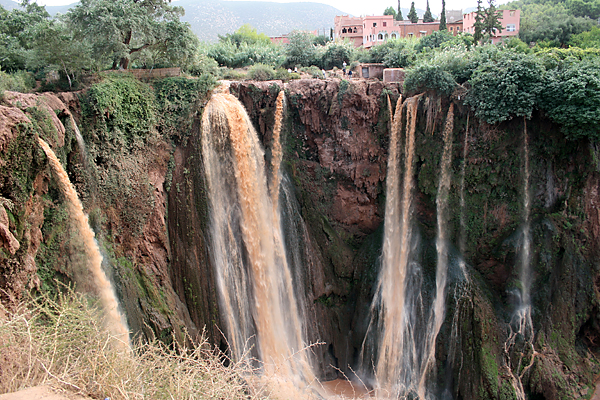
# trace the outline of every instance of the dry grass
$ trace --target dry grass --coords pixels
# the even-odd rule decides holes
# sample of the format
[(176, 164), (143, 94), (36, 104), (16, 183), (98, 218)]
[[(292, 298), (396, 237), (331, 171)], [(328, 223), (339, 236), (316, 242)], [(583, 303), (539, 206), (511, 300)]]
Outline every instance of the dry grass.
[(156, 341), (135, 344), (131, 350), (120, 339), (110, 335), (103, 326), (101, 313), (86, 297), (69, 290), (55, 300), (47, 296), (27, 302), (11, 312), (0, 308), (0, 393), (12, 392), (27, 387), (44, 384), (100, 399), (108, 397), (112, 399), (254, 399), (266, 397), (264, 388), (253, 384), (254, 379), (246, 379), (253, 374), (247, 365), (233, 363), (226, 368), (220, 360), (221, 355), (203, 339), (195, 348), (181, 347), (171, 349)]

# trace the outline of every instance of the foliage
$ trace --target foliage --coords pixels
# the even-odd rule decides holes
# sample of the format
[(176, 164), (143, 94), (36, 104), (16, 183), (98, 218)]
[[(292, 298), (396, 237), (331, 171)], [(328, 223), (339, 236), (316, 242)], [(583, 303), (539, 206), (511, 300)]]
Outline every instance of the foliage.
[(386, 8), (383, 14), (384, 15), (392, 15), (395, 20), (397, 13), (395, 9), (391, 6), (390, 6)]
[(490, 124), (494, 124), (511, 118), (515, 116), (523, 116), (530, 117), (539, 95), (543, 88), (544, 69), (540, 62), (533, 56), (520, 53), (508, 49), (503, 51), (493, 46), (487, 46), (484, 51), (480, 51), (475, 60), (477, 67), (473, 70), (470, 82), (471, 88), (465, 102), (473, 108), (476, 116)]
[(258, 33), (256, 29), (251, 26), (249, 23), (244, 24), (233, 33), (231, 34), (227, 34), (224, 36), (218, 35), (220, 42), (230, 42), (239, 47), (243, 42), (249, 45), (258, 44), (267, 45), (271, 44), (270, 38), (266, 34), (262, 33)]
[(35, 79), (32, 73), (24, 71), (19, 71), (11, 73), (0, 71), (0, 99), (2, 93), (7, 90), (12, 91), (16, 91), (26, 93), (32, 91), (35, 87)]
[(439, 30), (441, 31), (445, 31), (447, 30), (446, 11), (445, 4), (445, 0), (442, 0), (442, 8), (440, 17)]
[(412, 23), (417, 23), (418, 21), (418, 17), (415, 6), (414, 1), (411, 3), (411, 7), (407, 17), (411, 22)]
[(282, 47), (270, 44), (266, 45), (260, 43), (256, 44), (241, 43), (238, 47), (230, 41), (216, 43), (208, 49), (208, 56), (216, 60), (220, 66), (226, 66), (230, 68), (237, 68), (252, 65), (255, 63), (260, 63), (278, 66), (282, 65), (285, 61), (285, 57)]
[(318, 79), (322, 78), (322, 73), (321, 69), (316, 66), (313, 65), (313, 66), (301, 68), (301, 72), (306, 73), (312, 76), (313, 78)]
[(571, 139), (588, 138), (594, 141), (600, 141), (600, 91), (600, 58), (595, 57), (580, 61), (574, 58), (569, 58), (559, 62), (557, 67), (548, 71), (546, 80), (550, 83), (545, 85), (541, 95), (541, 106), (552, 120), (561, 125), (561, 129), (567, 138)]
[(424, 62), (410, 68), (406, 72), (404, 84), (404, 93), (413, 93), (421, 91), (432, 90), (443, 95), (447, 95), (451, 94), (456, 86), (456, 83), (450, 74), (438, 65), (428, 62)]
[(325, 46), (318, 48), (316, 56), (316, 65), (327, 70), (328, 70), (334, 67), (342, 68), (344, 61), (349, 62), (355, 59), (356, 54), (356, 50), (351, 42), (347, 41), (338, 42), (330, 42)]
[(324, 35), (320, 35), (318, 36), (314, 36), (313, 40), (313, 44), (316, 46), (323, 46), (327, 44), (331, 39), (329, 36)]
[(269, 80), (280, 79), (286, 81), (291, 79), (291, 74), (286, 70), (282, 68), (275, 69), (269, 65), (259, 64), (255, 64), (249, 68), (247, 74), (247, 78), (252, 80), (265, 81)]
[(190, 79), (179, 77), (172, 77), (159, 80), (153, 84), (159, 118), (158, 128), (160, 132), (167, 136), (173, 137), (183, 132), (188, 132), (193, 119), (191, 113), (198, 108), (198, 102), (207, 97), (209, 92), (216, 86), (216, 81), (213, 75), (205, 74), (198, 79)]
[(427, 0), (426, 9), (426, 10), (423, 16), (423, 22), (434, 22), (434, 19), (431, 12), (429, 4), (429, 0)]
[(423, 57), (428, 62), (437, 66), (444, 71), (448, 72), (457, 83), (462, 84), (470, 79), (472, 71), (471, 58), (471, 54), (465, 46), (457, 45), (458, 46), (447, 47), (436, 51)]
[(502, 12), (497, 10), (493, 0), (488, 0), (488, 8), (485, 9), (484, 13), (482, 33), (487, 35), (492, 36), (497, 33), (502, 33), (502, 25), (499, 20), (502, 16)]
[(192, 76), (211, 75), (217, 78), (221, 77), (220, 76), (219, 65), (214, 59), (205, 55), (200, 55), (195, 61), (192, 65), (188, 66), (187, 72), (189, 72)]
[(454, 37), (452, 33), (444, 30), (435, 31), (430, 34), (425, 36), (421, 38), (415, 47), (415, 51), (420, 52), (424, 49), (431, 49), (435, 48), (440, 47), (442, 43), (453, 40)]
[(90, 107), (97, 121), (105, 126), (101, 134), (106, 136), (100, 138), (101, 141), (120, 140), (120, 133), (130, 142), (136, 137), (145, 137), (155, 124), (155, 98), (149, 87), (128, 75), (115, 73), (105, 77), (102, 81), (91, 86), (88, 92)]
[(163, 58), (162, 62), (177, 63), (184, 63), (194, 57), (197, 47), (197, 40), (191, 32), (189, 25), (178, 20), (184, 13), (183, 8), (171, 6), (167, 0), (150, 0), (142, 1), (120, 0), (83, 0), (69, 11), (66, 17), (76, 36), (89, 41), (95, 55), (104, 64), (112, 64), (113, 68), (128, 68), (133, 57), (142, 57), (144, 49), (148, 54), (144, 58), (154, 59), (159, 56)]
[(485, 14), (485, 11), (481, 4), (482, 0), (477, 0), (477, 8), (475, 16), (474, 29), (474, 34), (473, 36), (475, 45), (477, 45), (483, 37), (483, 31), (484, 27), (483, 22)]
[(586, 48), (600, 48), (600, 28), (597, 26), (592, 26), (591, 30), (577, 34), (572, 35), (569, 41), (569, 45), (585, 49)]
[(285, 45), (286, 60), (285, 65), (289, 67), (304, 66), (309, 66), (314, 62), (316, 54), (316, 47), (314, 44), (314, 35), (307, 32), (299, 31), (295, 31), (288, 35), (289, 43)]
[(9, 12), (0, 6), (0, 66), (2, 70), (15, 71), (25, 68), (30, 55), (33, 42), (36, 37), (37, 26), (48, 21), (50, 17), (44, 6), (40, 6), (35, 3), (30, 3), (29, 0), (21, 1), (21, 9), (14, 9)]
[(403, 21), (404, 19), (402, 13), (400, 2), (400, 0), (398, 0), (397, 13), (395, 19), (395, 20), (399, 21)]

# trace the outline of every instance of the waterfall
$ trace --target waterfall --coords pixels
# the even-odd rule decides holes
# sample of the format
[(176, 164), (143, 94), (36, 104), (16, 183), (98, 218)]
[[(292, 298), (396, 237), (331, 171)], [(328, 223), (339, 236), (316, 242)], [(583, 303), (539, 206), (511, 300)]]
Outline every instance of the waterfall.
[[(414, 333), (419, 322), (418, 311), (422, 309), (421, 292), (421, 268), (410, 259), (417, 244), (412, 234), (412, 203), (414, 180), (415, 135), (418, 104), (421, 96), (410, 97), (403, 105), (402, 98), (398, 100), (392, 124), (386, 183), (386, 197), (383, 246), (381, 258), (381, 269), (375, 294), (371, 307), (371, 318), (360, 356), (364, 365), (373, 362), (377, 395), (396, 397), (414, 389), (412, 385), (417, 382), (417, 373), (419, 369), (419, 350), (422, 345), (414, 340)], [(404, 176), (401, 182), (399, 169), (400, 159), (399, 148), (402, 129), (402, 110), (406, 107), (407, 123), (404, 154)], [(368, 349), (372, 336), (377, 344), (376, 348)], [(372, 361), (367, 360), (369, 350), (376, 356)]]
[(437, 209), (437, 236), (436, 240), (437, 256), (436, 281), (436, 292), (426, 334), (425, 349), (425, 360), (419, 383), (418, 392), (420, 398), (425, 399), (425, 385), (427, 376), (435, 361), (435, 349), (436, 339), (444, 319), (445, 310), (446, 285), (448, 269), (448, 235), (447, 231), (448, 219), (448, 199), (451, 183), (451, 174), (452, 152), (454, 120), (454, 104), (450, 103), (443, 134), (444, 146), (440, 167), (440, 176), (436, 201)]
[(462, 258), (459, 261), (459, 265), (464, 276), (468, 280), (469, 278), (466, 269), (466, 264), (464, 260), (466, 256), (466, 241), (467, 239), (465, 213), (466, 215), (465, 196), (465, 180), (469, 138), (469, 115), (467, 115), (467, 120), (463, 148), (460, 185), (460, 229), (459, 250)]
[[(211, 252), (216, 273), (223, 316), (227, 325), (227, 337), (234, 359), (250, 359), (251, 341), (255, 340), (258, 353), (264, 372), (310, 381), (313, 376), (304, 347), (302, 324), (294, 294), (294, 285), (287, 261), (279, 214), (279, 170), (281, 146), (278, 139), (273, 152), (273, 180), (270, 194), (268, 189), (264, 154), (255, 131), (244, 108), (234, 96), (224, 93), (215, 93), (206, 107), (202, 119), (202, 149), (209, 194)], [(278, 97), (278, 119), (275, 131), (280, 131), (284, 95)], [(274, 131), (274, 139), (280, 133)]]
[(85, 142), (77, 125), (72, 115), (72, 114), (68, 117), (70, 117), (70, 121), (72, 126), (75, 133), (76, 139), (78, 145), (79, 151), (81, 155), (84, 166), (86, 169), (88, 166), (87, 151), (86, 149)]
[(83, 207), (75, 189), (70, 181), (68, 176), (55, 154), (45, 141), (38, 137), (39, 144), (46, 154), (56, 177), (60, 188), (67, 200), (68, 207), (71, 217), (75, 224), (80, 234), (81, 239), (84, 245), (88, 261), (88, 268), (98, 293), (105, 314), (107, 329), (118, 339), (117, 343), (121, 344), (129, 349), (129, 331), (123, 315), (120, 310), (118, 302), (113, 288), (102, 267), (102, 258), (93, 230), (89, 227), (88, 218), (83, 211)]
[[(522, 384), (521, 379), (525, 372), (532, 366), (536, 352), (533, 345), (534, 333), (531, 312), (532, 307), (530, 294), (531, 286), (531, 225), (530, 220), (531, 206), (530, 183), (530, 156), (526, 121), (524, 117), (523, 140), (523, 198), (521, 243), (518, 261), (520, 286), (518, 290), (519, 294), (517, 307), (511, 319), (509, 326), (510, 332), (504, 347), (506, 362), (509, 367), (513, 386), (518, 400), (522, 400), (526, 398)], [(529, 347), (531, 358), (527, 366), (522, 365), (525, 347)], [(513, 363), (511, 359), (511, 354), (517, 342), (522, 343), (523, 349), (515, 349), (517, 362)]]

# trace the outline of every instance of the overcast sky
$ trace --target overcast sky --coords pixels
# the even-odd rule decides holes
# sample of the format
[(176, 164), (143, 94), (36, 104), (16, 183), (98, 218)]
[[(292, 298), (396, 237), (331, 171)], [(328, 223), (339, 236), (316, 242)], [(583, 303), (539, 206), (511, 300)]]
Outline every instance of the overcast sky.
[[(389, 6), (397, 7), (397, 0), (322, 0), (317, 2), (327, 4), (332, 6), (346, 13), (357, 16), (362, 15), (381, 15), (385, 9)], [(446, 7), (448, 10), (453, 9), (464, 9), (476, 6), (476, 0), (446, 0)], [(37, 0), (38, 4), (51, 5), (65, 5), (73, 3), (75, 0)], [(439, 14), (441, 10), (441, 0), (430, 0), (430, 8), (434, 14)], [(424, 10), (426, 7), (426, 0), (415, 0), (415, 6)], [(401, 4), (402, 8), (409, 8), (411, 0), (401, 0)], [(299, 0), (279, 0), (276, 2), (290, 2)], [(504, 1), (500, 1), (497, 3), (504, 3)]]

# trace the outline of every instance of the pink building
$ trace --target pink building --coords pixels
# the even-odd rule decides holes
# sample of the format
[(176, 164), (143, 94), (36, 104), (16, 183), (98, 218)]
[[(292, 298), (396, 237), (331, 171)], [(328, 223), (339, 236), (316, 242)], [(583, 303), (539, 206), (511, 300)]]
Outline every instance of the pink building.
[[(334, 30), (335, 38), (348, 39), (352, 41), (355, 47), (361, 47), (369, 48), (375, 45), (380, 44), (390, 39), (409, 37), (419, 38), (439, 30), (439, 21), (425, 23), (421, 20), (417, 23), (412, 23), (408, 20), (400, 21), (395, 21), (393, 16), (389, 15), (383, 16), (370, 16), (360, 17), (336, 16), (334, 22), (335, 26)], [(455, 35), (461, 32), (463, 26), (462, 21), (448, 22), (448, 31)]]
[[(495, 32), (491, 39), (492, 43), (498, 43), (507, 38), (518, 36), (520, 25), (520, 10), (498, 10), (502, 13), (502, 17), (499, 20), (502, 26), (502, 32)], [(464, 31), (473, 34), (474, 32), (474, 27), (476, 12), (471, 12), (463, 15), (463, 27)]]

